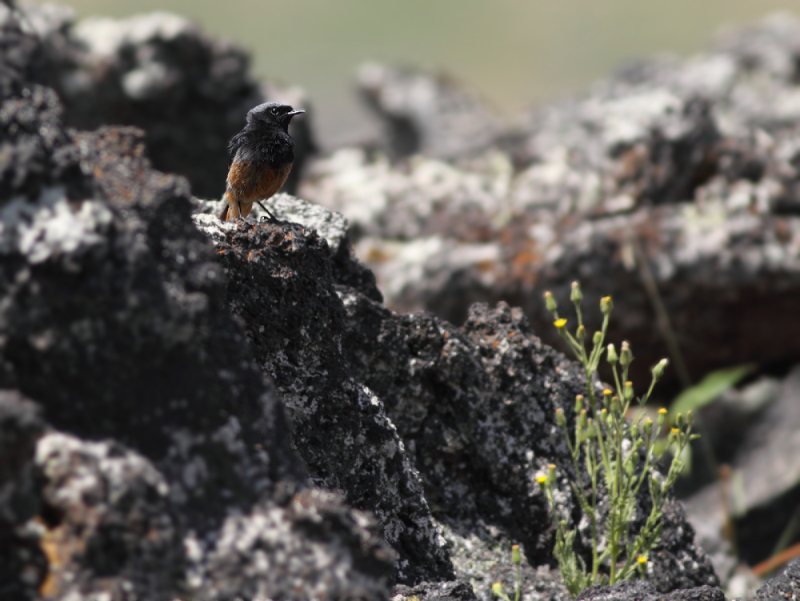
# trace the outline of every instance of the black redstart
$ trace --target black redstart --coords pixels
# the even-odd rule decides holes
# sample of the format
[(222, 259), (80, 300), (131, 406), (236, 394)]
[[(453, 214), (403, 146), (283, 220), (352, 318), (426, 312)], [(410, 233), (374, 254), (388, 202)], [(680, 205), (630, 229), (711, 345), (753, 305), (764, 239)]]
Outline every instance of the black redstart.
[(220, 219), (226, 220), (249, 215), (254, 202), (267, 199), (280, 190), (289, 175), (294, 158), (294, 143), (288, 132), (288, 126), (293, 116), (304, 113), (304, 110), (294, 110), (291, 106), (275, 102), (269, 102), (257, 106), (248, 112), (245, 127), (231, 139), (228, 148), (231, 158), (231, 164), (227, 177), (227, 185), (224, 197), (225, 204), (220, 214)]

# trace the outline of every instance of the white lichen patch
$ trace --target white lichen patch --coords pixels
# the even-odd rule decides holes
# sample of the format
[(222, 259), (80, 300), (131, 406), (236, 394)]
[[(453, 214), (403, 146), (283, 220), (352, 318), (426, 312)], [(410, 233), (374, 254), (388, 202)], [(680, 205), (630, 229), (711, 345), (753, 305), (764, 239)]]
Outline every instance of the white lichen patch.
[(0, 208), (0, 254), (23, 254), (31, 264), (38, 264), (54, 258), (69, 255), (73, 257), (84, 251), (101, 244), (105, 239), (105, 231), (114, 216), (106, 203), (96, 200), (71, 201), (67, 198), (65, 189), (61, 185), (43, 189), (35, 203), (23, 197), (16, 197)]
[(94, 498), (113, 505), (129, 493), (134, 483), (143, 481), (159, 495), (165, 497), (169, 492), (169, 486), (164, 478), (147, 459), (112, 442), (88, 442), (60, 432), (53, 432), (42, 437), (37, 444), (35, 462), (49, 480), (60, 483), (55, 493), (55, 500), (64, 508), (83, 503), (85, 499)]

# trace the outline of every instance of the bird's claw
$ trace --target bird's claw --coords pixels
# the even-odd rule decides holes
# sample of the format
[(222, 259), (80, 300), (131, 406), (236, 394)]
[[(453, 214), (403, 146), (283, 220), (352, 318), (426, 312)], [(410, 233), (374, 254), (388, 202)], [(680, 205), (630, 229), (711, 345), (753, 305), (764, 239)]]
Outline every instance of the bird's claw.
[(256, 202), (260, 206), (264, 213), (266, 213), (266, 217), (262, 217), (262, 219), (266, 219), (269, 223), (278, 223), (278, 219), (260, 202)]

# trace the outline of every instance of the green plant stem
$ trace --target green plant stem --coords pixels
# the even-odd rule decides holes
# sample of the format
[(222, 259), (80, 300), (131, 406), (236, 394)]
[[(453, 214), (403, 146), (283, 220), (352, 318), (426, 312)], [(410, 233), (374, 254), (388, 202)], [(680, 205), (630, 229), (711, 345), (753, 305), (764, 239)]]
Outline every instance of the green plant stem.
[(630, 238), (633, 247), (639, 264), (640, 276), (649, 299), (656, 314), (656, 322), (669, 350), (669, 354), (676, 367), (677, 373), (682, 387), (687, 388), (691, 386), (691, 378), (673, 328), (667, 311), (664, 305), (648, 261), (639, 239), (633, 233)]

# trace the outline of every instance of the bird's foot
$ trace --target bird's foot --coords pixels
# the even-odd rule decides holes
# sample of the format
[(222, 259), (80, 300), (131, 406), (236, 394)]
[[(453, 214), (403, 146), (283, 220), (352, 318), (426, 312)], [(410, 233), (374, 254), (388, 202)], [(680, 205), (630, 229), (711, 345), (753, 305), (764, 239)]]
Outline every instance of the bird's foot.
[(278, 223), (278, 219), (268, 210), (266, 208), (260, 201), (256, 203), (260, 206), (264, 213), (266, 213), (266, 217), (261, 218), (266, 220), (270, 223)]

